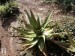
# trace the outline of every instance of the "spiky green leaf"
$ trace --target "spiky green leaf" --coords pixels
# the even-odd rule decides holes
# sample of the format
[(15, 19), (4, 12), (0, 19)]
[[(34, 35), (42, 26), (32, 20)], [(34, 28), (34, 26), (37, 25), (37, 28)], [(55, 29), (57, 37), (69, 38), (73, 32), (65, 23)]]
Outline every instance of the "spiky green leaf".
[(45, 46), (45, 43), (43, 38), (40, 38), (38, 44), (38, 48), (39, 46), (40, 51), (43, 51)]
[(41, 26), (39, 17), (38, 15), (37, 22), (37, 30), (40, 30), (41, 28)]
[(51, 14), (47, 16), (43, 24), (42, 23), (42, 28), (45, 28), (48, 24), (50, 21), (51, 20), (49, 20), (52, 15), (53, 11)]
[(27, 37), (31, 38), (36, 37), (36, 34), (31, 34), (29, 35), (30, 34), (24, 36)]
[(37, 19), (35, 19), (33, 14), (31, 10), (31, 17), (29, 14), (25, 9), (25, 11), (28, 17), (30, 24), (31, 25), (34, 32), (37, 33), (36, 28), (36, 21), (35, 20)]
[(19, 32), (24, 35), (28, 33), (24, 31), (24, 30), (13, 27), (13, 28)]
[(68, 51), (75, 52), (75, 47), (71, 46), (68, 48), (66, 49), (70, 50)]
[(29, 40), (27, 44), (26, 42), (25, 45), (22, 46), (30, 45), (30, 46), (26, 48), (26, 50), (32, 48), (34, 46), (38, 43), (38, 40), (34, 40), (30, 41), (29, 43)]
[(31, 18), (33, 22), (35, 25), (36, 27), (36, 19), (32, 11), (30, 9), (31, 17)]
[(26, 20), (23, 18), (23, 22), (25, 26), (28, 30), (31, 30), (33, 28), (29, 25), (31, 24), (28, 24)]
[(31, 10), (30, 11), (31, 15), (29, 15), (29, 13), (25, 10), (26, 13), (28, 17), (30, 24), (32, 27), (36, 28), (36, 20)]

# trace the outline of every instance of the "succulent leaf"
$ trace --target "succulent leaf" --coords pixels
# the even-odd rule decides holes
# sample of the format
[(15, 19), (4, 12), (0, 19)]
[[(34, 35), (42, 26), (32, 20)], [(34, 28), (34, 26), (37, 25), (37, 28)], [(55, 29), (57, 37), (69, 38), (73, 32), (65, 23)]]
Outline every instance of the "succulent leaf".
[(40, 30), (41, 28), (40, 19), (39, 21), (39, 17), (38, 15), (37, 22), (37, 30)]
[(53, 27), (52, 29), (47, 28), (47, 30), (46, 28), (43, 34), (47, 36), (50, 35), (48, 36), (52, 35), (50, 34), (53, 30)]
[(71, 46), (68, 48), (66, 49), (70, 50), (68, 51), (75, 52), (75, 47)]
[(19, 32), (24, 35), (28, 33), (24, 31), (24, 30), (13, 27), (13, 28)]
[(47, 16), (43, 24), (42, 23), (42, 28), (45, 28), (48, 24), (50, 21), (51, 20), (49, 20), (52, 15), (53, 11), (51, 14)]
[(36, 19), (32, 11), (30, 9), (31, 17), (31, 18), (34, 24), (35, 27), (36, 25)]
[(36, 19), (35, 19), (33, 14), (31, 10), (30, 9), (31, 13), (31, 17), (29, 14), (25, 9), (25, 11), (28, 17), (30, 24), (32, 27), (33, 31), (37, 34), (36, 27)]
[(43, 38), (40, 38), (38, 45), (38, 46), (41, 52), (42, 50), (43, 52), (45, 45), (44, 47), (45, 43)]
[(66, 48), (70, 51), (75, 52), (75, 41), (73, 40), (71, 34), (73, 33), (71, 33), (66, 29), (67, 34), (70, 46), (68, 47), (70, 48)]

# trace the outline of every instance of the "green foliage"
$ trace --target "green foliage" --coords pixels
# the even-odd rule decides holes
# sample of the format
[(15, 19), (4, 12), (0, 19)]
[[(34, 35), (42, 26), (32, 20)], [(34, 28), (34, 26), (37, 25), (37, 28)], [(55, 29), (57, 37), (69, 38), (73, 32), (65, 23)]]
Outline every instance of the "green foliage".
[[(73, 33), (74, 30), (72, 25), (74, 25), (74, 20), (73, 21), (71, 21), (72, 20), (71, 18), (68, 18), (68, 20), (71, 19), (70, 22), (69, 21), (65, 22), (65, 25), (63, 25), (63, 23), (62, 24), (59, 23), (59, 26), (57, 27), (57, 31), (56, 32), (60, 32), (65, 30), (66, 33), (66, 37), (64, 39), (59, 40), (57, 43), (58, 45), (60, 45), (63, 47), (67, 50), (71, 51), (71, 52), (75, 52), (75, 40), (74, 40), (74, 35), (73, 36), (74, 32)], [(67, 18), (65, 18), (67, 20)], [(63, 40), (66, 39), (66, 40)], [(61, 42), (58, 42), (61, 41)], [(63, 29), (61, 30), (61, 29)], [(62, 21), (63, 21), (63, 20)], [(61, 22), (61, 21), (60, 21)], [(72, 29), (71, 29), (72, 28)], [(66, 30), (65, 29), (66, 29)], [(73, 31), (72, 30), (73, 30)], [(67, 37), (67, 38), (66, 38)]]
[(7, 15), (9, 12), (9, 16), (12, 15), (16, 14), (16, 11), (14, 14), (13, 11), (17, 8), (17, 4), (15, 2), (11, 2), (9, 3), (5, 3), (4, 5), (0, 5), (0, 15), (3, 17)]
[(0, 7), (0, 14), (5, 13), (5, 10), (8, 8), (6, 6), (2, 5)]
[[(35, 46), (37, 46), (44, 55), (46, 56), (45, 49), (46, 45), (44, 44), (47, 42), (44, 42), (48, 39), (49, 39), (55, 43), (56, 44), (60, 46), (66, 50), (68, 50), (74, 52), (75, 52), (75, 43), (72, 39), (70, 35), (73, 33), (71, 32), (66, 31), (57, 33), (53, 32), (54, 30), (55, 25), (54, 27), (50, 27), (49, 25), (50, 21), (50, 16), (51, 18), (52, 14), (47, 16), (44, 22), (42, 23), (41, 24), (40, 19), (38, 15), (37, 20), (35, 17), (32, 11), (30, 9), (30, 14), (25, 10), (26, 13), (28, 17), (31, 29), (27, 28), (22, 28), (24, 27), (18, 28), (16, 28), (12, 27), (19, 32), (20, 32), (20, 33), (22, 37), (20, 38), (24, 40), (23, 46), (25, 47), (25, 50), (27, 50)], [(68, 39), (66, 40), (62, 40), (64, 41), (60, 40), (53, 40), (53, 38), (58, 37), (58, 36), (63, 39), (64, 39), (66, 35)], [(68, 40), (68, 41), (67, 42), (67, 40)]]
[(26, 42), (25, 45), (26, 47), (26, 44), (30, 46), (28, 47), (27, 48), (27, 49), (31, 48), (36, 45), (37, 45), (41, 52), (42, 51), (43, 52), (45, 44), (45, 40), (50, 36), (52, 36), (52, 34), (51, 34), (53, 30), (53, 28), (47, 27), (47, 26), (50, 21), (51, 20), (49, 20), (51, 15), (47, 17), (46, 18), (46, 19), (42, 25), (38, 16), (37, 19), (38, 20), (36, 20), (34, 15), (30, 9), (31, 16), (27, 11), (25, 11), (28, 17), (30, 24), (30, 25), (32, 29), (33, 30), (27, 30), (29, 29), (25, 30), (27, 29), (23, 30), (25, 29), (19, 29), (13, 28), (20, 32), (23, 36), (24, 37), (21, 39), (26, 39), (27, 40), (27, 44)]
[(69, 48), (66, 49), (70, 50), (68, 51), (75, 52), (75, 39), (74, 41), (69, 31), (67, 30), (69, 43), (70, 44)]

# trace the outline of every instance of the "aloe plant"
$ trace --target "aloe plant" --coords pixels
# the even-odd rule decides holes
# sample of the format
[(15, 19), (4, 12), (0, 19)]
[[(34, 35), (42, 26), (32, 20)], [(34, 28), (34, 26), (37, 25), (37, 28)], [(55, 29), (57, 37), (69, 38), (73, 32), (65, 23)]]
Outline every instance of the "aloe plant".
[[(44, 55), (47, 56), (46, 51), (46, 47), (45, 42), (46, 44), (45, 40), (49, 38), (51, 39), (55, 37), (56, 36), (64, 37), (64, 35), (68, 35), (68, 33), (67, 32), (55, 33), (52, 31), (55, 29), (47, 25), (50, 23), (50, 18), (52, 15), (52, 13), (46, 17), (45, 21), (42, 23), (40, 21), (39, 15), (36, 19), (32, 11), (30, 9), (30, 15), (27, 11), (26, 9), (25, 11), (28, 17), (30, 25), (30, 29), (28, 28), (22, 28), (24, 27), (17, 29), (19, 28), (16, 28), (12, 27), (15, 29), (19, 32), (21, 33), (22, 37), (21, 38), (26, 41), (23, 43), (23, 45), (25, 48), (25, 50), (27, 50), (35, 46), (36, 44), (37, 46)], [(66, 50), (71, 50), (68, 48), (70, 46), (65, 42), (64, 43), (59, 41), (54, 43), (58, 44), (58, 45), (63, 47), (66, 48)], [(71, 43), (73, 45), (72, 43), (73, 43), (72, 39), (71, 41), (69, 37), (69, 40)], [(75, 44), (74, 46), (72, 47), (75, 47)], [(64, 46), (69, 46), (67, 47)]]
[(24, 29), (13, 28), (20, 32), (23, 36), (23, 38), (21, 38), (27, 40), (27, 42), (22, 46), (28, 46), (26, 45), (30, 46), (26, 48), (26, 50), (33, 47), (33, 46), (37, 45), (40, 50), (41, 51), (42, 51), (45, 56), (47, 55), (43, 52), (45, 47), (45, 41), (48, 37), (52, 36), (51, 32), (53, 31), (53, 28), (47, 27), (47, 26), (50, 21), (50, 19), (49, 21), (50, 17), (52, 14), (47, 16), (44, 22), (43, 21), (43, 25), (40, 21), (40, 19), (38, 15), (37, 20), (31, 10), (30, 11), (31, 15), (25, 10), (26, 13), (28, 17), (30, 24), (30, 25), (32, 29), (31, 30), (27, 29), (24, 30)]
[(73, 40), (71, 33), (67, 30), (68, 35), (66, 36), (68, 36), (69, 44), (70, 45), (69, 48), (66, 49), (70, 50), (68, 51), (75, 52), (75, 40)]

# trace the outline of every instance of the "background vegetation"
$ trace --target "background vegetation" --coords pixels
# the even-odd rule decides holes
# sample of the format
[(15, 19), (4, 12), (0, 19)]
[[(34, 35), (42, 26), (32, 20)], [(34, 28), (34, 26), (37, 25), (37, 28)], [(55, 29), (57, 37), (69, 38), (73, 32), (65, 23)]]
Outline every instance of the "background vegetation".
[(53, 3), (55, 3), (59, 5), (57, 6), (61, 9), (62, 9), (63, 12), (67, 13), (71, 11), (73, 11), (74, 13), (75, 9), (75, 0), (45, 0), (45, 2), (50, 3), (48, 2)]

